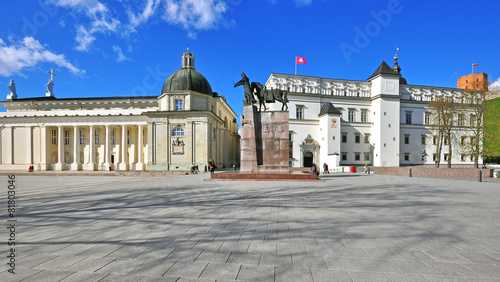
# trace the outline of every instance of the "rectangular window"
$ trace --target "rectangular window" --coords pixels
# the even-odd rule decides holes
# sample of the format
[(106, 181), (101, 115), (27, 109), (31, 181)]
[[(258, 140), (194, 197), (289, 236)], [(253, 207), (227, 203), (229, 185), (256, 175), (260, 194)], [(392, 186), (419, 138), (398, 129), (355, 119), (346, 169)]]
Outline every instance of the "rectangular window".
[(426, 125), (430, 125), (430, 113), (426, 112), (425, 114), (424, 112), (424, 124)]
[(64, 133), (65, 137), (65, 145), (69, 145), (70, 143), (69, 144), (70, 140), (69, 142), (70, 139), (69, 132), (67, 129)]
[(369, 161), (370, 159), (370, 153), (364, 153), (364, 161)]
[(342, 133), (342, 143), (347, 143), (347, 133)]
[(470, 143), (473, 148), (476, 144), (476, 138), (475, 137), (471, 137), (470, 139)]
[(355, 137), (355, 143), (360, 143), (360, 134), (356, 134)]
[(476, 116), (473, 114), (471, 114), (470, 117), (470, 126), (475, 126), (476, 122)]
[(425, 145), (426, 143), (426, 135), (421, 135), (421, 145)]
[(404, 144), (409, 144), (410, 142), (410, 135), (405, 135), (404, 138)]
[(404, 161), (409, 161), (410, 155), (409, 153), (405, 153), (404, 156)]
[(449, 157), (449, 155), (448, 154), (444, 154), (444, 161), (448, 161)]
[(458, 126), (463, 126), (464, 124), (464, 120), (463, 115), (458, 115)]
[(462, 162), (466, 162), (467, 158), (467, 155), (463, 154), (461, 156), (461, 160)]
[(304, 110), (303, 106), (299, 105), (297, 105), (296, 108), (296, 119), (304, 119)]
[(354, 111), (353, 109), (349, 109), (348, 112), (348, 121), (350, 122), (354, 122), (355, 118)]
[(356, 161), (360, 161), (360, 153), (355, 153), (355, 159)]
[(53, 145), (57, 145), (57, 130), (53, 129), (52, 131), (51, 140), (52, 138), (52, 143)]
[(370, 134), (365, 134), (364, 137), (364, 143), (369, 143), (370, 141)]
[(438, 136), (434, 135), (433, 138), (433, 145), (437, 145)]
[(347, 153), (342, 153), (342, 161), (347, 161)]
[(127, 145), (130, 145), (130, 130), (127, 130)]
[(99, 131), (97, 128), (95, 131), (95, 145), (99, 145)]
[(405, 115), (405, 120), (406, 124), (412, 124), (412, 112), (406, 112)]
[(85, 143), (85, 132), (84, 130), (80, 130), (80, 134), (79, 137), (80, 141), (80, 145), (84, 145)]
[(450, 138), (446, 137), (444, 139), (444, 145), (448, 145), (449, 143), (449, 139)]
[(367, 110), (362, 110), (361, 113), (361, 122), (362, 122), (366, 123), (367, 121)]
[(433, 161), (436, 161), (437, 159), (437, 157), (435, 153), (433, 155)]
[(182, 111), (183, 109), (183, 100), (181, 99), (176, 99), (175, 102), (175, 110), (178, 111)]
[(115, 145), (115, 130), (111, 130), (110, 134), (111, 140), (111, 145)]

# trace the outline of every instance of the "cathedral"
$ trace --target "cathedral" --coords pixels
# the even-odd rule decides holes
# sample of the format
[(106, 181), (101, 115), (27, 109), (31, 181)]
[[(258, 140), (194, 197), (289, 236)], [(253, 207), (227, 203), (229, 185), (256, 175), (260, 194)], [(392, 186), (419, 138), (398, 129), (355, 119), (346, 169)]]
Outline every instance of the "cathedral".
[(202, 74), (195, 70), (195, 57), (188, 49), (182, 56), (182, 67), (171, 75), (165, 82), (159, 96), (123, 97), (66, 98), (58, 99), (52, 93), (52, 78), (47, 85), (48, 92), (45, 97), (33, 98), (18, 98), (12, 81), (10, 86), (11, 92), (7, 97), (7, 101), (0, 102), (8, 111), (0, 113), (0, 170), (27, 170), (30, 165), (36, 170), (85, 170), (89, 171), (104, 170), (188, 170), (195, 165), (203, 168), (209, 159), (214, 159), (217, 166), (221, 168), (239, 164), (239, 143), (238, 126), (235, 113), (223, 97), (212, 91), (210, 84)]

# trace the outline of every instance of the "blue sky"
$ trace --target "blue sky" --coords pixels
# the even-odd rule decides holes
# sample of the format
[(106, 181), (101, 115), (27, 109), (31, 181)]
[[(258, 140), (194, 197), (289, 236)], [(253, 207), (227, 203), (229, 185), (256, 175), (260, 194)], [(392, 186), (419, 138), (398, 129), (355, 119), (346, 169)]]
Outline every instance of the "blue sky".
[(306, 58), (308, 63), (298, 66), (298, 74), (343, 79), (366, 80), (383, 60), (392, 66), (396, 45), (401, 49), (398, 53), (403, 75), (410, 84), (449, 87), (456, 87), (456, 78), (470, 73), (472, 63), (479, 63), (474, 72), (487, 72), (490, 80), (500, 85), (500, 58), (498, 51), (500, 44), (498, 11), (500, 2), (495, 0), (461, 1), (394, 0), (372, 1), (320, 0), (126, 0), (117, 1), (97, 0), (51, 0), (29, 1), (14, 0), (2, 2), (0, 22), (0, 85), (0, 100), (6, 100), (10, 78), (15, 81), (19, 98), (41, 97), (45, 95), (50, 68), (56, 73), (54, 93), (57, 98), (120, 96), (159, 96), (165, 79), (181, 66), (181, 56), (188, 46), (196, 58), (196, 67), (209, 81), (214, 91), (222, 93), (238, 115), (242, 113), (243, 88), (233, 88), (233, 81), (238, 81), (243, 70), (252, 81), (264, 83), (272, 72), (294, 74), (295, 55)]

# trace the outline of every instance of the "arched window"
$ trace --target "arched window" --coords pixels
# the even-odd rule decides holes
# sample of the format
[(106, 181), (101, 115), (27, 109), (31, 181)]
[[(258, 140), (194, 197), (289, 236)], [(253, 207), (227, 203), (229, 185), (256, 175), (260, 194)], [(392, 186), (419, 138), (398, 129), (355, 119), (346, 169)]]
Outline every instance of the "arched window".
[(171, 134), (175, 137), (184, 136), (184, 129), (183, 129), (179, 127), (178, 127), (173, 130), (173, 134)]

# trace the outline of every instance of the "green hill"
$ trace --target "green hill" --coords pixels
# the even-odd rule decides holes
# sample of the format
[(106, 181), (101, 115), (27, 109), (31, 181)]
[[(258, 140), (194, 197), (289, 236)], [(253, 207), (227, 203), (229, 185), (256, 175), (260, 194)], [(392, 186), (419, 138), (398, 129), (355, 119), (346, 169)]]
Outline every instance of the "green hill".
[(486, 101), (485, 111), (484, 112), (484, 153), (487, 162), (495, 162), (500, 163), (500, 98), (490, 100)]

